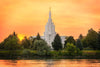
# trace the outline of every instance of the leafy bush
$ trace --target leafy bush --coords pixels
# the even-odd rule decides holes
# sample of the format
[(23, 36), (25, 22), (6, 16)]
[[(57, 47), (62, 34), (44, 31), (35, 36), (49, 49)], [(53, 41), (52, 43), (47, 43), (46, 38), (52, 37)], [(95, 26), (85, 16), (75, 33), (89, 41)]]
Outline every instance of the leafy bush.
[(22, 52), (22, 56), (24, 57), (28, 57), (31, 56), (31, 50), (27, 49), (24, 49)]
[(50, 50), (50, 48), (44, 40), (35, 40), (33, 49), (36, 50), (38, 55), (47, 55)]
[(65, 48), (65, 51), (67, 51), (69, 56), (74, 56), (82, 54), (81, 53), (81, 51), (79, 50), (80, 49), (75, 46), (75, 45), (68, 43), (66, 44), (67, 48)]
[(58, 55), (58, 51), (50, 51), (50, 55), (54, 57), (57, 57)]

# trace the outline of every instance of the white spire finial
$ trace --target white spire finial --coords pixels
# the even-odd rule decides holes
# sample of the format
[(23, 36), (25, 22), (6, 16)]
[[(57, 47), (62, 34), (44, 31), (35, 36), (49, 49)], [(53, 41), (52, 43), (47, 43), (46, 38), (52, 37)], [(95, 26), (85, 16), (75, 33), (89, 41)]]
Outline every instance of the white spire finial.
[(51, 7), (49, 7), (49, 17), (51, 20)]

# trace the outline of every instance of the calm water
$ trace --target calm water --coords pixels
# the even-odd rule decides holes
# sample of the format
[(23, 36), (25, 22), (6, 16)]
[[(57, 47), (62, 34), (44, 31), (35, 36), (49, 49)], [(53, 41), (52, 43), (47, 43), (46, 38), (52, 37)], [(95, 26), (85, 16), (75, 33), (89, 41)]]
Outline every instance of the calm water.
[(100, 67), (100, 58), (99, 60), (93, 59), (67, 59), (55, 60), (49, 59), (47, 60), (0, 60), (0, 67)]

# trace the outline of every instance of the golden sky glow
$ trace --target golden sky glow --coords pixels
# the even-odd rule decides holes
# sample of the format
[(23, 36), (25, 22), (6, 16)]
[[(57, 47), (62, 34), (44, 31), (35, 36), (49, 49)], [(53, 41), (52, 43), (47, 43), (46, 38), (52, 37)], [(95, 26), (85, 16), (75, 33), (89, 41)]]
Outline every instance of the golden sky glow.
[(17, 35), (20, 41), (22, 41), (24, 39), (25, 35), (23, 34), (19, 34)]
[(17, 33), (26, 35), (27, 36), (35, 35), (34, 36), (39, 32), (42, 36), (43, 35), (45, 28), (45, 26), (48, 20), (49, 11), (49, 7), (52, 7), (51, 12), (52, 10), (52, 18), (56, 28), (55, 28), (57, 33), (61, 34), (59, 35), (64, 35), (68, 36), (72, 35), (76, 38), (80, 34), (86, 35), (88, 29), (92, 28), (96, 30), (97, 32), (100, 27), (100, 0), (0, 0), (0, 41), (1, 41), (14, 31)]

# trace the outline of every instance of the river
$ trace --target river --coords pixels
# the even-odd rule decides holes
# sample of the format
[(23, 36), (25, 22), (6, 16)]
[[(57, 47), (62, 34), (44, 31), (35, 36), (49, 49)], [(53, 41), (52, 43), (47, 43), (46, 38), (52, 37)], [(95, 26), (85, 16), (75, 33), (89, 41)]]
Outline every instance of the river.
[(32, 60), (0, 60), (0, 67), (100, 67), (100, 59), (44, 59), (42, 60), (36, 59)]

